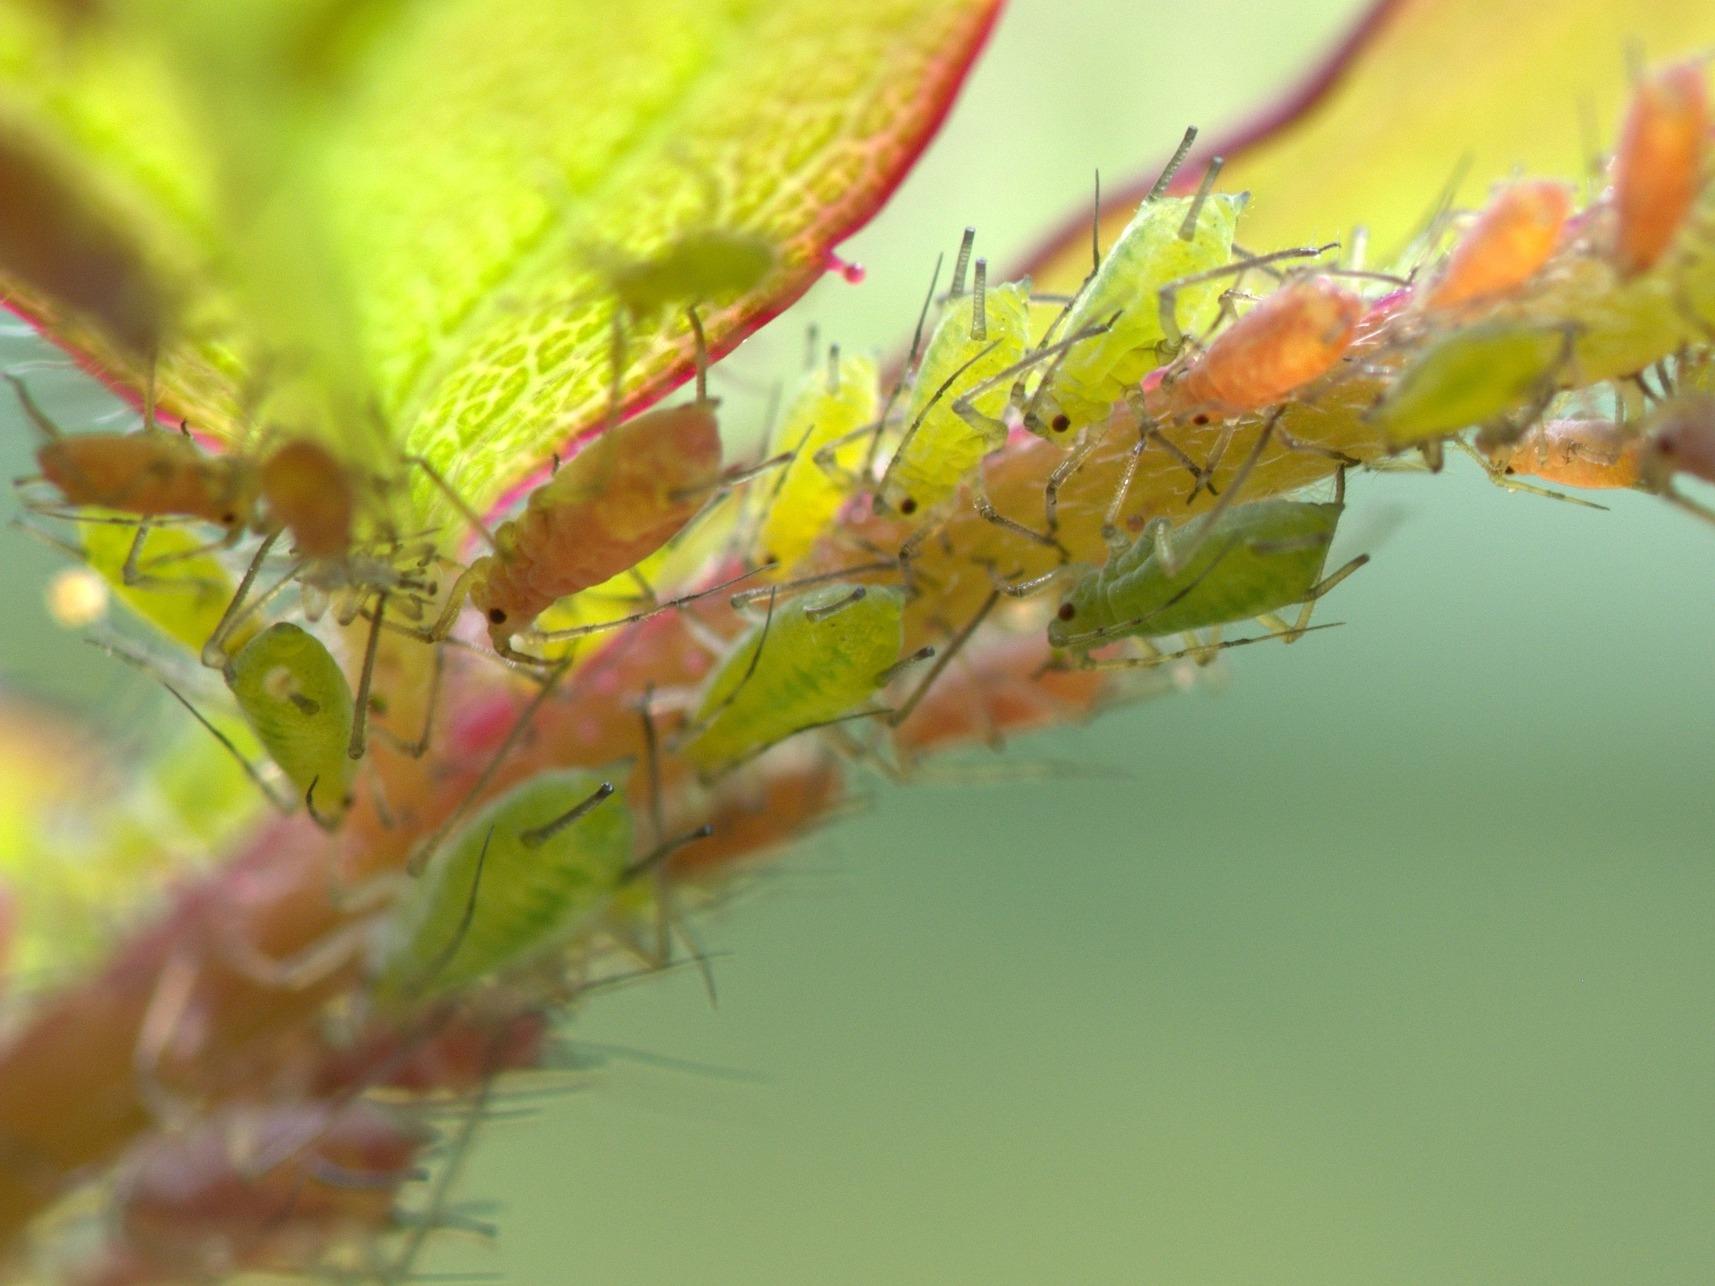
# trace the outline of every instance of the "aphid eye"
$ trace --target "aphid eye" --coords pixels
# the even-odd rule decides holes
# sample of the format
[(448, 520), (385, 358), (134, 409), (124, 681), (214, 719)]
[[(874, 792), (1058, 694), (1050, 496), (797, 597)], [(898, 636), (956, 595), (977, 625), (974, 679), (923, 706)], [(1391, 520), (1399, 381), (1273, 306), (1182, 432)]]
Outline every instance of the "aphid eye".
[(910, 515), (916, 512), (918, 505), (914, 498), (909, 497), (905, 497), (901, 502), (899, 507), (902, 514), (906, 515)]
[(221, 521), (221, 525), (232, 526), (237, 524), (238, 520), (237, 513), (228, 512), (222, 515)]
[(1063, 413), (1059, 413), (1054, 416), (1051, 421), (1051, 429), (1055, 432), (1065, 432), (1070, 426), (1070, 417)]
[(1069, 601), (1061, 604), (1057, 613), (1058, 619), (1063, 622), (1067, 622), (1073, 619), (1076, 614), (1076, 609), (1072, 603)]
[(1505, 475), (1509, 476), (1513, 476), (1516, 471), (1514, 467), (1509, 465), (1504, 468)]
[(1210, 423), (1210, 417), (1205, 413), (1199, 413), (1193, 417), (1193, 421), (1196, 425), (1205, 426)]
[(507, 616), (506, 612), (497, 607), (489, 609), (487, 613), (487, 619), (491, 624), (498, 625), (505, 623)]

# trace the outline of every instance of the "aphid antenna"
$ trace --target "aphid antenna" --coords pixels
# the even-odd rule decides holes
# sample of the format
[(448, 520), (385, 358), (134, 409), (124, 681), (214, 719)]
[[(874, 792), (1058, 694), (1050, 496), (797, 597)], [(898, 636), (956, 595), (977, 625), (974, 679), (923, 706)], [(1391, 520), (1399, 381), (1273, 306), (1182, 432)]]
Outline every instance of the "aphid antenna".
[(1021, 599), (1031, 597), (1060, 577), (1075, 572), (1081, 573), (1092, 570), (1081, 563), (1065, 563), (1037, 576), (1020, 581), (1009, 581), (991, 564), (988, 568), (994, 591), (1012, 598)]
[(1153, 656), (1098, 659), (1085, 657), (1077, 668), (1087, 670), (1153, 669), (1178, 660), (1192, 659), (1203, 665), (1213, 653), (1235, 648), (1273, 641), (1290, 642), (1307, 633), (1340, 628), (1345, 622), (1330, 622), (1306, 627), (1283, 634), (1272, 631), (1261, 635), (1201, 644), (1166, 653), (1156, 652)]
[(1219, 175), (1225, 164), (1225, 158), (1221, 156), (1213, 156), (1208, 164), (1203, 177), (1177, 234), (1180, 240), (1189, 242), (1194, 239), (1198, 220), (1203, 206), (1212, 192)]
[(1497, 466), (1462, 438), (1455, 436), (1448, 440), (1457, 448), (1473, 458), (1496, 486), (1511, 491), (1527, 493), (1565, 502), (1591, 509), (1607, 512), (1608, 507), (1592, 501), (1570, 495), (1508, 475), (1504, 469)]
[(493, 534), (483, 519), (458, 492), (431, 461), (418, 453), (401, 456), (401, 463), (421, 470), (434, 486), (492, 551), (497, 548)]
[(1192, 125), (1187, 127), (1179, 143), (1159, 174), (1146, 196), (1145, 201), (1155, 201), (1165, 195), (1189, 153), (1199, 133), (1198, 127)]
[[(860, 474), (866, 477), (872, 474), (883, 433), (893, 408), (915, 368), (920, 354), (928, 314), (933, 303), (944, 256), (938, 255), (929, 287), (920, 310), (907, 358), (901, 365), (878, 416), (871, 426), (865, 426), (871, 435)], [(821, 452), (816, 458), (821, 461)]]
[(23, 381), (14, 372), (26, 368), (19, 366), (0, 372), (12, 386), (26, 418), (45, 441), (54, 441), (65, 436), (60, 429), (35, 401)]
[(646, 682), (639, 705), (639, 713), (644, 753), (644, 769), (648, 778), (647, 801), (652, 833), (657, 843), (665, 836), (665, 829), (660, 784), (660, 742), (652, 710), (655, 689), (653, 682)]
[(158, 682), (234, 759), (271, 804), (283, 814), (289, 815), (296, 810), (297, 800), (281, 792), (256, 764), (246, 757), (233, 741), (208, 718), (164, 676), (155, 662), (116, 639), (85, 638), (86, 643), (132, 666)]
[(878, 488), (875, 502), (878, 509), (882, 506), (881, 496), (887, 492), (890, 481), (910, 444), (915, 438), (929, 412), (968, 369), (997, 348), (1003, 341), (996, 339), (970, 357), (944, 379), (930, 399), (908, 426), (885, 470)]
[(1256, 256), (1247, 255), (1225, 265), (1176, 279), (1160, 287), (1157, 296), (1158, 315), (1163, 336), (1163, 348), (1168, 356), (1174, 354), (1186, 345), (1187, 339), (1177, 320), (1177, 294), (1186, 287), (1229, 277), (1241, 278), (1247, 272), (1286, 260), (1315, 258), (1339, 248), (1340, 242), (1334, 241), (1315, 246), (1300, 246)]
[(440, 846), (488, 788), (507, 756), (520, 744), (537, 714), (550, 698), (571, 666), (573, 658), (568, 656), (550, 671), (539, 690), (525, 706), (477, 779), (459, 802), (407, 861), (406, 868), (410, 875), (419, 876)]
[(969, 621), (956, 633), (945, 650), (936, 656), (935, 663), (901, 706), (890, 715), (887, 721), (889, 727), (898, 728), (909, 718), (927, 694), (934, 683), (960, 653), (999, 601), (1000, 590), (993, 590)]
[(881, 573), (898, 570), (898, 559), (888, 559), (853, 565), (742, 591), (730, 598), (729, 605), (735, 609), (740, 609), (762, 598), (782, 592), (794, 593), (833, 581), (844, 580), (856, 575)]
[[(707, 588), (659, 602), (646, 610), (613, 620), (558, 630), (542, 631), (532, 630), (523, 632), (523, 637), (537, 643), (559, 641), (606, 632), (650, 619), (720, 593), (736, 584), (775, 569), (776, 564), (768, 563), (747, 570)], [(537, 665), (550, 665), (555, 663), (544, 658), (528, 658), (529, 663)]]
[(965, 293), (966, 280), (974, 245), (976, 230), (973, 226), (967, 226), (964, 230), (956, 258), (948, 295), (949, 300), (957, 299)]
[(702, 722), (706, 726), (714, 721), (723, 711), (729, 707), (756, 673), (760, 659), (770, 633), (778, 596), (778, 586), (769, 586), (768, 603), (761, 631), (744, 673), (737, 684), (708, 714)]

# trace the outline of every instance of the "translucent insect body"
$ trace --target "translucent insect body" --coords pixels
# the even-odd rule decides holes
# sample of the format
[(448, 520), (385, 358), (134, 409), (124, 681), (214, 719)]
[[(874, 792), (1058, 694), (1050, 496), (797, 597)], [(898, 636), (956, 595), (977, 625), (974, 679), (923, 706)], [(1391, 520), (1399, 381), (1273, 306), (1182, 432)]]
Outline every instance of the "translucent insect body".
[(736, 645), (708, 681), (693, 723), (694, 732), (681, 750), (705, 774), (733, 764), (801, 730), (824, 724), (856, 711), (886, 681), (902, 652), (904, 594), (897, 589), (836, 584), (774, 607), (767, 618)]

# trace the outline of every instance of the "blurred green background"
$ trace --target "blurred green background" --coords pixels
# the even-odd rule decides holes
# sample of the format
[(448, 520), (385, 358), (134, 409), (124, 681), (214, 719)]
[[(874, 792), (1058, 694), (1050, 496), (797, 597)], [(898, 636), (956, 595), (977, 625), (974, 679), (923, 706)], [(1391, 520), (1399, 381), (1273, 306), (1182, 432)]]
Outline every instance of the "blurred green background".
[[(1232, 655), (1232, 683), (1014, 744), (1014, 760), (1070, 760), (1126, 775), (872, 792), (875, 804), (775, 866), (702, 933), (718, 960), (719, 1008), (687, 971), (594, 999), (567, 1032), (580, 1056), (602, 1065), (483, 1134), (460, 1194), (500, 1203), (498, 1249), (442, 1243), (427, 1268), (497, 1268), (515, 1281), (1372, 1283), (1415, 1282), (1691, 1283), (1715, 1279), (1715, 861), (1715, 532), (1645, 496), (1618, 495), (1609, 515), (1502, 492), (1458, 461), (1448, 477), (1357, 477), (1337, 560), (1368, 547), (1376, 560), (1323, 607), (1344, 629)], [(862, 288), (831, 279), (730, 363), (731, 379), (766, 383), (799, 365), (807, 321), (851, 346), (891, 347), (907, 333), (933, 260), (971, 222), (997, 265), (1012, 261), (1086, 196), (1097, 166), (1116, 184), (1166, 152), (1188, 121), (1220, 131), (1303, 72), (1358, 11), (1352, 0), (1067, 3), (1016, 0), (944, 132), (892, 204), (845, 249), (871, 269)], [(39, 590), (55, 559), (15, 533), (4, 534), (5, 680), (68, 699), (111, 705), (127, 678), (46, 622)], [(37, 376), (45, 399), (68, 418), (102, 404), (71, 375)], [(6, 465), (23, 473), (29, 442), (6, 407)], [(42, 351), (9, 339), (9, 364)]]

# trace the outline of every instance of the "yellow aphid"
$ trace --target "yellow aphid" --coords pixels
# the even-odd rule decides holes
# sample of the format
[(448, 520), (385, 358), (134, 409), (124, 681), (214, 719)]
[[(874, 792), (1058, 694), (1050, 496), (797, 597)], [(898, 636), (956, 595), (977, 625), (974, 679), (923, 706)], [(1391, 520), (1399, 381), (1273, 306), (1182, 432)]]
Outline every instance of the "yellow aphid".
[[(229, 575), (195, 532), (182, 527), (169, 526), (148, 528), (134, 564), (133, 583), (126, 584), (125, 568), (139, 529), (122, 521), (92, 521), (83, 526), (81, 539), (88, 568), (98, 575), (126, 607), (155, 629), (191, 651), (200, 650), (217, 628), (235, 590)], [(257, 633), (258, 622), (241, 622), (227, 644), (235, 651)]]
[[(872, 357), (834, 353), (826, 370), (812, 370), (799, 385), (770, 444), (770, 453), (793, 452), (792, 457), (771, 488), (760, 488), (765, 506), (755, 543), (757, 561), (776, 563), (778, 572), (787, 572), (803, 557), (835, 517), (846, 495), (843, 480), (860, 467), (868, 443), (855, 431), (873, 422), (878, 414), (877, 367)], [(818, 459), (818, 451), (848, 436), (852, 440), (832, 448), (827, 459)]]

